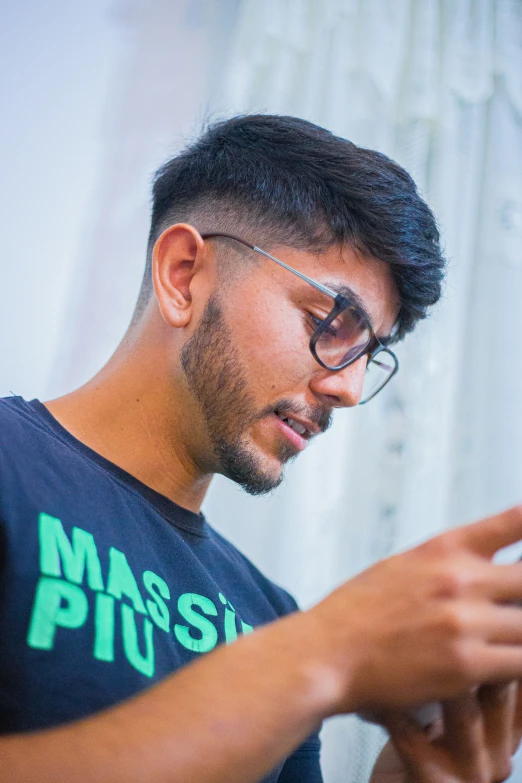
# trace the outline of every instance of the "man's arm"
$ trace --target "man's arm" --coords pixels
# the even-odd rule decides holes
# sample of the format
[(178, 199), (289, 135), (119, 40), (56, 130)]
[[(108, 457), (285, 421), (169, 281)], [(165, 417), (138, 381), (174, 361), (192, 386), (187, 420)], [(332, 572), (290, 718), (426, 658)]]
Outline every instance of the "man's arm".
[(332, 685), (313, 656), (305, 653), (309, 644), (307, 623), (301, 620), (301, 615), (293, 615), (239, 640), (229, 647), (222, 647), (189, 665), (148, 691), (118, 706), (81, 721), (37, 733), (6, 736), (0, 739), (0, 780), (4, 783), (66, 783), (142, 783), (171, 783), (248, 783), (259, 780), (317, 728), (323, 716), (330, 708)]
[(297, 747), (326, 717), (337, 713), (403, 708), (428, 701), (451, 698), (482, 682), (495, 682), (522, 677), (522, 609), (505, 605), (522, 599), (522, 564), (503, 566), (491, 564), (493, 552), (522, 538), (522, 508), (516, 508), (490, 519), (442, 535), (410, 551), (381, 562), (344, 585), (311, 610), (286, 617), (200, 659), (140, 696), (85, 720), (39, 733), (5, 736), (0, 739), (0, 781), (52, 783), (145, 783), (254, 783)]

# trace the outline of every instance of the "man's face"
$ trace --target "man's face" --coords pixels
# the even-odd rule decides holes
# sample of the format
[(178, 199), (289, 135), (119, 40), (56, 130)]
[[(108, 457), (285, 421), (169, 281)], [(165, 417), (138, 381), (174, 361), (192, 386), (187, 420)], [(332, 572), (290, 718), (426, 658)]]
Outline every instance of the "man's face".
[[(333, 300), (290, 272), (259, 256), (259, 261), (231, 283), (223, 285), (209, 300), (200, 324), (182, 350), (181, 361), (189, 387), (199, 403), (213, 452), (212, 461), (214, 469), (241, 485), (251, 494), (262, 494), (275, 488), (282, 481), (284, 464), (305, 448), (309, 440), (330, 426), (332, 408), (357, 405), (361, 396), (367, 357), (363, 357), (342, 370), (334, 372), (325, 369), (316, 362), (308, 347), (314, 328), (314, 318), (324, 318), (333, 307)], [(351, 249), (335, 246), (320, 255), (284, 247), (271, 248), (271, 252), (284, 262), (330, 288), (350, 287), (363, 302), (378, 337), (388, 335), (399, 311), (398, 295), (385, 262), (362, 258)]]

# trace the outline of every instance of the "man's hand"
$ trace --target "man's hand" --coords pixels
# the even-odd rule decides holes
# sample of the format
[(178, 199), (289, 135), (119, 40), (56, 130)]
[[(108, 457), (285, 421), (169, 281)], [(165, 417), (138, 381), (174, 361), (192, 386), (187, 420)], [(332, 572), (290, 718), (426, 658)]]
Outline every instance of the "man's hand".
[(443, 703), (443, 722), (435, 733), (421, 729), (407, 713), (392, 712), (382, 716), (384, 724), (390, 733), (391, 739), (380, 754), (373, 771), (370, 783), (500, 783), (510, 776), (512, 768), (511, 759), (519, 744), (522, 733), (522, 700), (517, 693), (517, 682), (484, 687)]
[(505, 682), (522, 676), (522, 609), (514, 604), (522, 599), (522, 563), (495, 566), (491, 561), (496, 551), (522, 538), (522, 507), (517, 507), (489, 519), (444, 533), (409, 551), (382, 561), (342, 586), (307, 613), (319, 623), (314, 635), (330, 647), (322, 653), (341, 679), (337, 712), (373, 712), (388, 708), (404, 708), (422, 703), (456, 697), (483, 683)]

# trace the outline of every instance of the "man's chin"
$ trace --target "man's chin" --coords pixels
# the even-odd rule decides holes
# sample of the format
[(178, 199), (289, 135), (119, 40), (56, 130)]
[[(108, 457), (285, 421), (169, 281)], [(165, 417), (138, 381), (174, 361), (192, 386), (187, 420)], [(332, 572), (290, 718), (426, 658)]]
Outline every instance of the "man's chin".
[(232, 481), (242, 487), (244, 491), (253, 496), (259, 496), (268, 494), (272, 492), (282, 483), (284, 476), (282, 469), (276, 477), (273, 473), (269, 473), (258, 471), (228, 470), (224, 475)]
[(280, 453), (275, 457), (269, 458), (258, 455), (252, 448), (246, 447), (242, 444), (227, 444), (221, 443), (218, 447), (221, 468), (220, 472), (228, 478), (241, 486), (247, 493), (255, 496), (267, 494), (273, 491), (282, 483), (284, 476), (284, 465), (297, 456), (296, 452), (292, 449), (291, 453), (285, 448), (284, 453)]
[(277, 479), (259, 476), (255, 478), (239, 484), (247, 494), (254, 496), (268, 495), (277, 489), (282, 483), (284, 476), (282, 471), (280, 475)]

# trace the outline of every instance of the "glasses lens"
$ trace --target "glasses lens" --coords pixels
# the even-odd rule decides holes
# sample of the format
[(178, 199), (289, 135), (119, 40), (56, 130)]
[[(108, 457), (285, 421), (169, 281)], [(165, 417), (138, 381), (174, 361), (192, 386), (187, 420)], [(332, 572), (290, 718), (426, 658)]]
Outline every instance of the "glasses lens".
[(334, 317), (330, 323), (329, 317), (323, 325), (323, 330), (315, 344), (315, 348), (317, 355), (324, 364), (333, 369), (339, 367), (358, 355), (362, 354), (371, 341), (371, 335), (366, 322), (355, 309), (349, 307)]
[(396, 368), (396, 363), (392, 354), (385, 350), (378, 353), (373, 360), (369, 362), (365, 375), (362, 394), (360, 404), (364, 404), (383, 388), (394, 373)]

